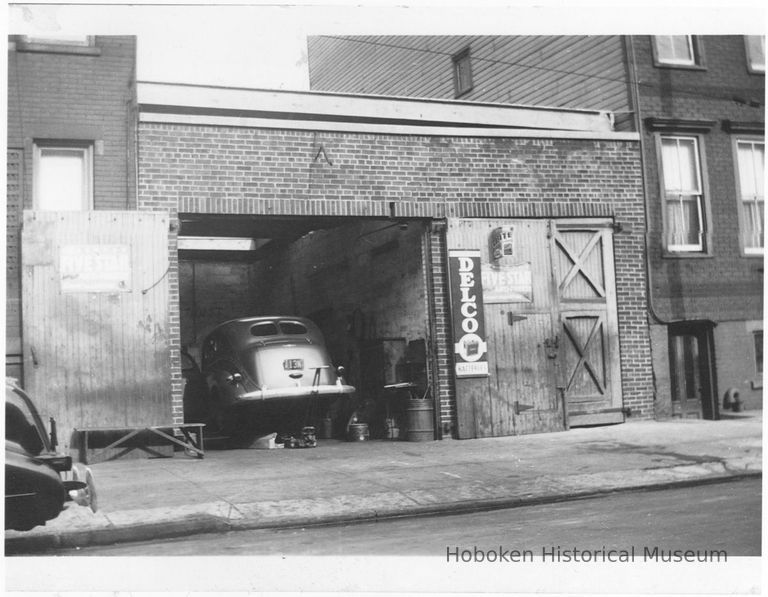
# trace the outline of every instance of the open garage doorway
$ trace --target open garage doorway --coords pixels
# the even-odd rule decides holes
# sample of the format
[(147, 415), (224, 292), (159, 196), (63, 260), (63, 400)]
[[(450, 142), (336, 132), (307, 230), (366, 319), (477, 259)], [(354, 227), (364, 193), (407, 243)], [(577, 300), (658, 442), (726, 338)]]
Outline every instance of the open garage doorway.
[[(297, 434), (303, 426), (313, 426), (319, 435), (343, 439), (348, 432), (351, 420), (367, 424), (371, 438), (396, 439), (404, 426), (408, 397), (429, 395), (432, 377), (429, 357), (430, 327), (425, 241), (428, 221), (341, 217), (306, 217), (194, 214), (180, 214), (179, 255), (180, 315), (183, 372), (185, 379), (185, 420), (210, 423), (210, 381), (205, 370), (200, 371), (205, 338), (217, 325), (232, 319), (261, 316), (305, 317), (320, 328), (334, 368), (342, 365), (344, 383), (355, 387), (354, 393), (319, 399), (313, 406), (297, 401), (276, 405), (254, 404), (253, 435), (276, 433), (280, 435)], [(412, 383), (406, 392), (385, 386)]]

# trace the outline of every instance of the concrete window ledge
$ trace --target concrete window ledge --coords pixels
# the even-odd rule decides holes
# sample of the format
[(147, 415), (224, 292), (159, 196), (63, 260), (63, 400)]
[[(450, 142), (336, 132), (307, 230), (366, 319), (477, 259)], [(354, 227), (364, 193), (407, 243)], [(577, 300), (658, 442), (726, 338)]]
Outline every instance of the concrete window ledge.
[(38, 43), (22, 41), (16, 41), (16, 51), (22, 52), (51, 53), (90, 56), (101, 56), (101, 48), (94, 46), (82, 46), (65, 44), (47, 43)]

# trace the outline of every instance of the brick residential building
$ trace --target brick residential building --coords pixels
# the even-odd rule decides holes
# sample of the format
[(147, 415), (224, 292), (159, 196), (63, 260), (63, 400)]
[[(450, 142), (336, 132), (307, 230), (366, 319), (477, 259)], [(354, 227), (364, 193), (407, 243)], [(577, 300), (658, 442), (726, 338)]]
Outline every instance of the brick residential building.
[[(8, 52), (7, 193), (6, 338), (6, 374), (22, 378), (22, 348), (20, 234), (23, 210), (84, 210), (135, 209), (135, 90), (136, 38), (131, 36), (92, 36), (46, 37), (10, 36)], [(61, 194), (64, 180), (70, 183), (66, 196)]]

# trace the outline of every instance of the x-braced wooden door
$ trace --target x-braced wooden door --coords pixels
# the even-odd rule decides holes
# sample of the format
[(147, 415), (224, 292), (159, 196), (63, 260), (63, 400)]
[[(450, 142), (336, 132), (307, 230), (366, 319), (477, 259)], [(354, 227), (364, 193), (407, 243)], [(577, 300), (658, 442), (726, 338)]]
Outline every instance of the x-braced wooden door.
[(568, 424), (572, 426), (623, 422), (617, 313), (614, 272), (612, 230), (607, 224), (560, 221), (553, 223), (553, 256), (559, 309), (560, 331), (558, 335), (560, 390), (564, 395)]

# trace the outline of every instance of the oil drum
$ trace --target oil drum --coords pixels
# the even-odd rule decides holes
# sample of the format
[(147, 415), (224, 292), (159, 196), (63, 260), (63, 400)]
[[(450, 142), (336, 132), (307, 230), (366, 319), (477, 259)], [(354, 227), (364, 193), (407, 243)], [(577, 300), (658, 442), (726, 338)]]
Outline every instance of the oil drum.
[(408, 428), (406, 435), (406, 440), (417, 442), (434, 440), (434, 431), (433, 410), (432, 401), (423, 399), (411, 399), (408, 404), (407, 411)]

